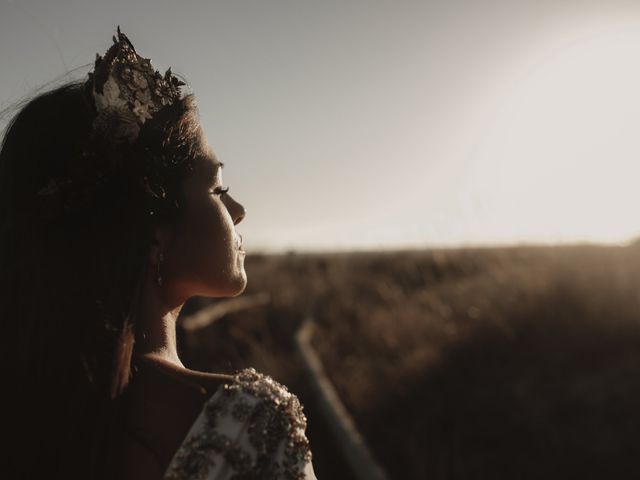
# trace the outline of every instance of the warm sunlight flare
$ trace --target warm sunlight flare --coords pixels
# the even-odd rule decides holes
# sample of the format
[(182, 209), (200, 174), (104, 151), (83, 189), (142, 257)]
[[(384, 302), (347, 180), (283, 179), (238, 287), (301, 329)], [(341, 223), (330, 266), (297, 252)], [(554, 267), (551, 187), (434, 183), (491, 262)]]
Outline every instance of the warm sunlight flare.
[(472, 155), (467, 181), (471, 196), (477, 199), (482, 221), (477, 225), (479, 232), (493, 230), (497, 236), (517, 236), (551, 241), (560, 240), (623, 241), (640, 233), (640, 219), (636, 210), (640, 200), (638, 181), (640, 175), (640, 30), (627, 30), (595, 35), (557, 50), (522, 74), (509, 91), (501, 92), (494, 109), (478, 138), (477, 150)]

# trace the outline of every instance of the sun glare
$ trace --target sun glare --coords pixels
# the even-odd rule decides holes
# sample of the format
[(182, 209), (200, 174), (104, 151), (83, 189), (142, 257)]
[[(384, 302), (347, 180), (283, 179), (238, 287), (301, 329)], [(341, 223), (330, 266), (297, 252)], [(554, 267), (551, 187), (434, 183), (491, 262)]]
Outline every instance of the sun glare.
[(595, 36), (557, 50), (526, 72), (495, 100), (490, 118), (479, 135), (476, 149), (471, 153), (467, 179), (485, 217), (478, 227), (486, 230), (490, 224), (497, 234), (552, 241), (588, 240), (618, 242), (640, 234), (640, 217), (634, 208), (640, 204), (640, 189), (637, 185), (640, 174), (640, 31), (624, 31)]

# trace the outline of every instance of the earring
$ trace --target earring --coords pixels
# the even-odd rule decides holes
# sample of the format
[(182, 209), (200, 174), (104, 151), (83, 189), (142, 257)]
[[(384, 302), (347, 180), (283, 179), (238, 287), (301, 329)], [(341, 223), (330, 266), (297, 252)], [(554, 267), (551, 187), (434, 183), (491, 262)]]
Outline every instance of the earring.
[(156, 276), (156, 282), (158, 286), (162, 286), (162, 279), (160, 271), (161, 263), (164, 259), (163, 254), (161, 251), (158, 255), (157, 269)]

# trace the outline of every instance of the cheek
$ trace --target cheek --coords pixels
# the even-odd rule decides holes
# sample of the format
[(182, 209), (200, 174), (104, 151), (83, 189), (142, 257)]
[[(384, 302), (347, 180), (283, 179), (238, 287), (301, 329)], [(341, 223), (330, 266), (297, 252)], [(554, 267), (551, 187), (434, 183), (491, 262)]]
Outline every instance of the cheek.
[[(233, 239), (233, 226), (230, 228), (223, 210), (224, 206), (211, 202), (193, 210), (187, 217), (181, 233), (180, 252), (176, 252), (180, 261), (188, 271), (184, 274), (200, 276), (207, 273), (207, 271), (224, 269), (225, 262), (232, 253)], [(200, 275), (195, 272), (200, 271)]]

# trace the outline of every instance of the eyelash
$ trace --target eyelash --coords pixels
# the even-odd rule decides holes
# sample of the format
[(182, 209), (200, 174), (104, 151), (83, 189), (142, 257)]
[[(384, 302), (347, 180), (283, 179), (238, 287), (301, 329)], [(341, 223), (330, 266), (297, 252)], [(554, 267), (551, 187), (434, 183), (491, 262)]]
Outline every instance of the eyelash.
[(225, 194), (229, 191), (229, 187), (221, 188), (223, 187), (219, 187), (211, 191), (210, 192), (214, 194), (221, 195)]

